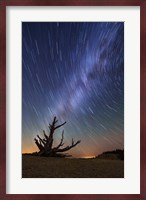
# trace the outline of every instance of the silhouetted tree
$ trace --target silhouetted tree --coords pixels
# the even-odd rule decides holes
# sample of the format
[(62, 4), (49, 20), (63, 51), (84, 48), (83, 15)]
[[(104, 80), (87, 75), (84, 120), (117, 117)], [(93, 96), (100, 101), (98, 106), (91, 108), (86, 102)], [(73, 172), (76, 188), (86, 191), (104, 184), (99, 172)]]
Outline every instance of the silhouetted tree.
[(34, 139), (35, 143), (37, 146), (39, 150), (40, 151), (36, 154), (40, 156), (57, 157), (65, 157), (68, 155), (64, 154), (60, 154), (58, 153), (65, 152), (71, 149), (81, 142), (79, 139), (76, 143), (72, 138), (72, 142), (70, 146), (67, 146), (63, 148), (60, 148), (65, 144), (63, 143), (64, 139), (64, 131), (62, 131), (62, 137), (60, 143), (55, 147), (53, 147), (53, 138), (55, 130), (61, 127), (67, 123), (65, 122), (59, 125), (55, 125), (57, 124), (58, 120), (57, 121), (55, 116), (52, 123), (53, 124), (49, 124), (49, 135), (46, 134), (44, 130), (43, 131), (44, 136), (43, 140), (38, 134), (36, 139), (35, 137)]

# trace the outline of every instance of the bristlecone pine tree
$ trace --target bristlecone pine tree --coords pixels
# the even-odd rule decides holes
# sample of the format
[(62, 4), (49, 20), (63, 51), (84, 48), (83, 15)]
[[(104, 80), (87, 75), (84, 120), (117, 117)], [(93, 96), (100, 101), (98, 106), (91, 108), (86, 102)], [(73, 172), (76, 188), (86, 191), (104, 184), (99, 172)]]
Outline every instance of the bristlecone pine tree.
[(35, 143), (37, 146), (39, 150), (40, 151), (36, 154), (39, 156), (57, 157), (65, 157), (69, 155), (65, 154), (60, 154), (61, 152), (65, 152), (69, 150), (74, 147), (82, 141), (78, 140), (76, 143), (72, 138), (72, 142), (70, 146), (67, 146), (63, 148), (60, 148), (65, 144), (63, 143), (64, 137), (64, 131), (62, 131), (62, 137), (60, 143), (55, 147), (53, 147), (53, 138), (55, 131), (55, 130), (59, 128), (65, 124), (67, 123), (65, 122), (59, 125), (57, 125), (55, 124), (59, 121), (55, 119), (57, 118), (55, 116), (52, 124), (49, 124), (49, 135), (46, 134), (44, 130), (43, 131), (44, 136), (43, 140), (38, 134), (37, 137), (39, 139), (34, 138)]

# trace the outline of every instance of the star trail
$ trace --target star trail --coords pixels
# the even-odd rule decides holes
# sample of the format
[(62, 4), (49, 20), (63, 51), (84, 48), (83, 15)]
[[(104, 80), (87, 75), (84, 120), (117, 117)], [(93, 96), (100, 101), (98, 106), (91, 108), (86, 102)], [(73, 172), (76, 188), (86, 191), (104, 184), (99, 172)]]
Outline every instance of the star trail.
[(70, 144), (72, 139), (77, 140), (81, 140), (80, 144), (68, 152), (75, 157), (80, 157), (95, 156), (104, 151), (124, 148), (124, 22), (23, 22), (22, 25), (22, 152), (28, 152), (37, 151), (33, 138), (38, 134), (43, 134), (43, 130), (48, 130), (48, 125), (56, 115), (60, 123), (67, 121), (67, 124), (55, 133), (54, 137), (56, 145), (61, 140), (61, 130), (64, 129), (65, 144)]

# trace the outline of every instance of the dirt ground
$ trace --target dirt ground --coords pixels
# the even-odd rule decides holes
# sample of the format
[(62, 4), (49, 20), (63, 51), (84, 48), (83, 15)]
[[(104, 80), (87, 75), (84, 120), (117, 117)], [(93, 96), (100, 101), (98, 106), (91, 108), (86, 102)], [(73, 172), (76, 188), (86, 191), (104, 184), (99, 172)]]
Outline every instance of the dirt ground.
[(22, 178), (124, 178), (124, 161), (118, 160), (112, 160), (94, 159), (72, 158), (52, 158), (40, 157), (28, 155), (23, 155), (22, 158)]

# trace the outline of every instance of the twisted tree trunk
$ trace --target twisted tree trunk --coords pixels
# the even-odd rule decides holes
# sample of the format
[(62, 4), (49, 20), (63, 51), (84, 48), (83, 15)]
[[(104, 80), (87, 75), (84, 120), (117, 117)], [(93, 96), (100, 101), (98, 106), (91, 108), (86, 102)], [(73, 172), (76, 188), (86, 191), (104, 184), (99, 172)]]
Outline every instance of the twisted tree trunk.
[(36, 154), (40, 156), (57, 157), (65, 157), (68, 155), (64, 154), (60, 154), (58, 153), (62, 152), (60, 153), (65, 152), (71, 149), (81, 142), (79, 139), (76, 143), (72, 138), (72, 142), (70, 146), (67, 146), (63, 148), (60, 147), (64, 146), (64, 142), (63, 144), (64, 138), (64, 131), (62, 131), (62, 137), (60, 143), (55, 147), (53, 147), (53, 137), (55, 130), (66, 124), (66, 122), (65, 122), (61, 124), (56, 126), (58, 119), (57, 121), (55, 116), (52, 123), (53, 124), (49, 124), (49, 128), (50, 132), (49, 131), (49, 136), (46, 134), (44, 130), (43, 129), (44, 136), (43, 140), (38, 134), (36, 139), (35, 137), (34, 139), (35, 143), (37, 146), (39, 150), (38, 154)]

